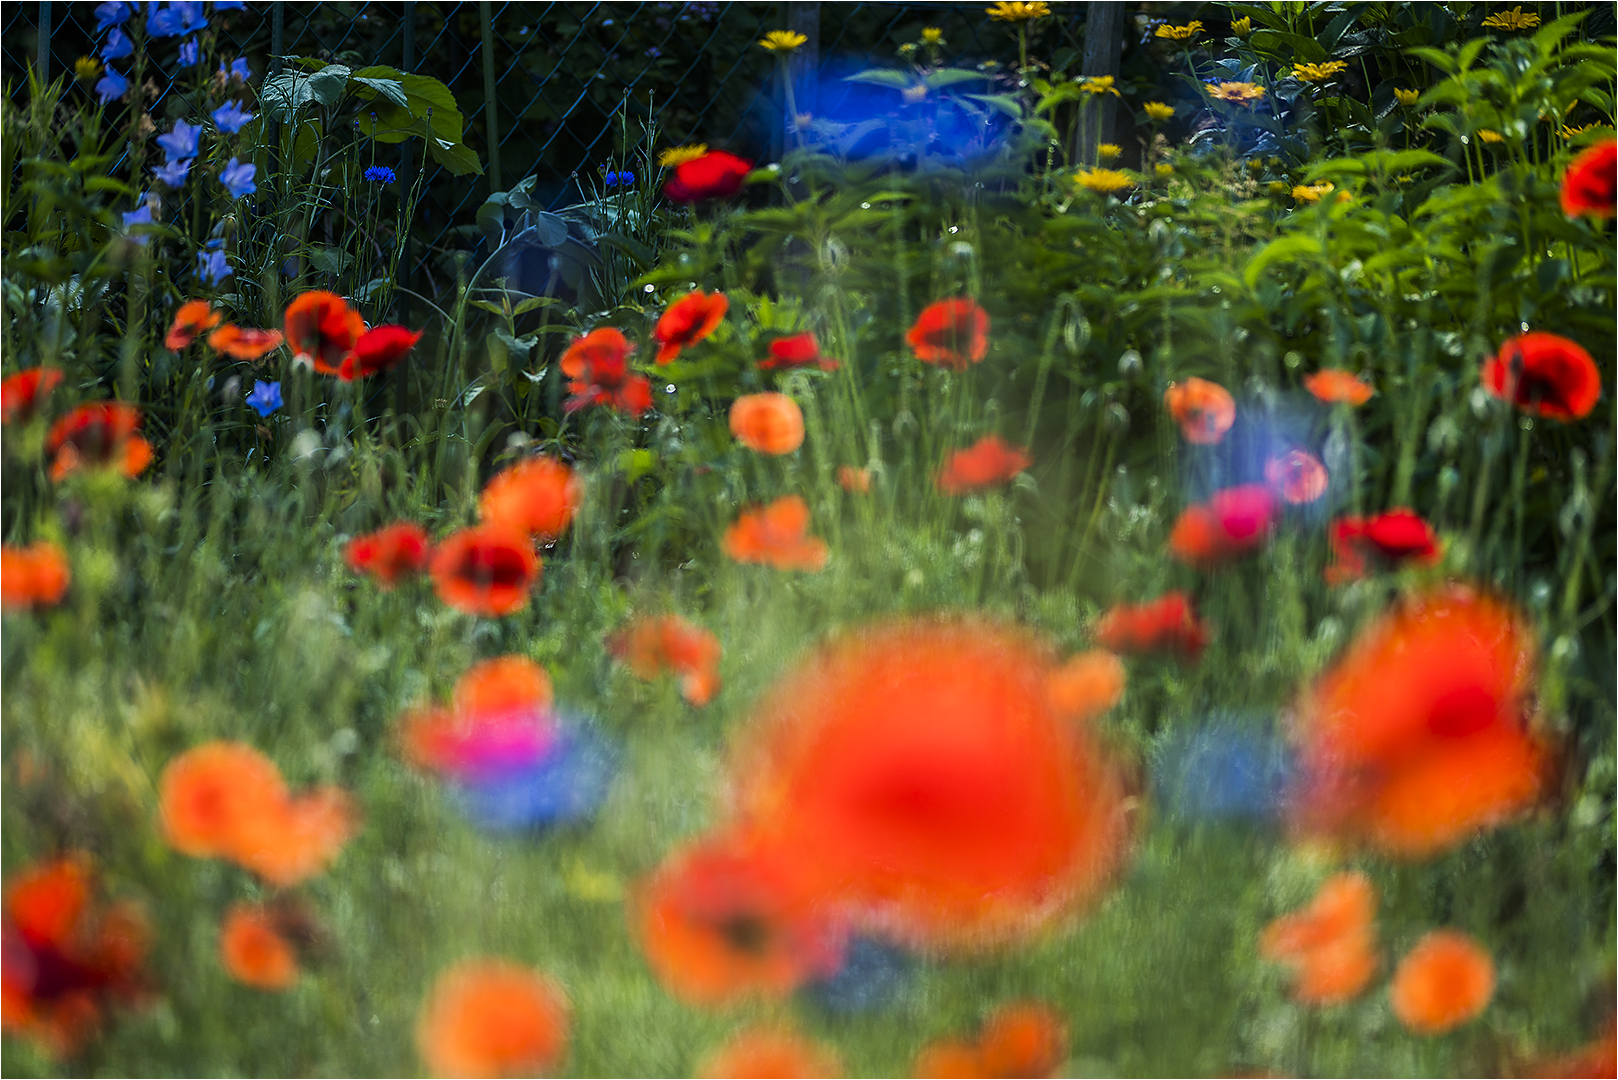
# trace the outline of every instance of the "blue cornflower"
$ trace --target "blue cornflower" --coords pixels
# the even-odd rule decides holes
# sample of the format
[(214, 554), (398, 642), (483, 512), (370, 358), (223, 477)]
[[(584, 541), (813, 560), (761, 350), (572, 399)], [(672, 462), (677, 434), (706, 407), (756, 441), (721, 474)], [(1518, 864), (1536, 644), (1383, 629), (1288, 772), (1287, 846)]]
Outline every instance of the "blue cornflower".
[(191, 159), (182, 159), (153, 168), (153, 171), (157, 178), (170, 187), (175, 188), (181, 187), (186, 180), (191, 163)]
[(178, 36), (185, 32), (185, 16), (174, 4), (161, 7), (154, 4), (147, 18), (146, 30), (149, 37), (156, 39)]
[(198, 152), (201, 125), (192, 125), (182, 120), (176, 120), (170, 132), (157, 137), (156, 142), (165, 152), (170, 162), (195, 157)]
[(621, 185), (627, 187), (633, 185), (635, 178), (634, 173), (628, 171), (614, 172), (610, 171), (605, 174), (605, 186), (612, 187)]
[(219, 72), (220, 77), (226, 80), (239, 77), (244, 83), (251, 78), (251, 70), (244, 58), (239, 57), (227, 67), (222, 63)]
[(254, 114), (248, 113), (235, 101), (231, 101), (220, 107), (211, 114), (217, 128), (223, 133), (233, 134), (239, 131), (254, 119)]
[(129, 84), (128, 78), (108, 66), (103, 76), (95, 85), (95, 90), (103, 106), (113, 101), (121, 98), (128, 92)]
[(240, 163), (237, 158), (232, 157), (220, 174), (220, 181), (234, 200), (257, 191), (254, 179), (257, 167), (250, 163)]
[(217, 286), (224, 278), (233, 274), (233, 269), (229, 266), (225, 253), (221, 250), (198, 252), (198, 273), (212, 286)]
[(262, 417), (266, 417), (283, 406), (280, 381), (268, 382), (255, 380), (253, 388), (244, 401)]
[(180, 64), (185, 67), (193, 66), (200, 60), (200, 50), (198, 42), (194, 37), (184, 42), (180, 47), (178, 56)]
[(572, 727), (561, 729), (556, 744), (536, 762), (487, 771), (458, 785), (461, 806), (477, 824), (494, 831), (519, 831), (588, 818), (606, 797), (616, 770), (616, 755), (610, 746), (587, 729)]
[(366, 181), (387, 185), (396, 182), (397, 176), (391, 168), (384, 166), (372, 166), (365, 170), (363, 177)]
[(93, 32), (98, 34), (113, 26), (120, 26), (135, 13), (135, 5), (117, 0), (107, 0), (97, 4), (94, 10), (97, 18), (97, 22)]
[[(122, 213), (122, 219), (126, 232), (131, 226), (142, 225), (153, 225), (154, 221), (150, 203), (143, 201), (139, 208), (133, 211)], [(136, 235), (129, 237), (139, 244), (145, 244), (149, 238), (147, 235)]]
[(208, 23), (203, 11), (203, 5), (201, 0), (176, 0), (171, 6), (178, 11), (183, 22), (183, 33), (194, 33), (207, 28)]
[(102, 59), (108, 61), (130, 57), (134, 52), (132, 40), (119, 28), (114, 26), (100, 52)]

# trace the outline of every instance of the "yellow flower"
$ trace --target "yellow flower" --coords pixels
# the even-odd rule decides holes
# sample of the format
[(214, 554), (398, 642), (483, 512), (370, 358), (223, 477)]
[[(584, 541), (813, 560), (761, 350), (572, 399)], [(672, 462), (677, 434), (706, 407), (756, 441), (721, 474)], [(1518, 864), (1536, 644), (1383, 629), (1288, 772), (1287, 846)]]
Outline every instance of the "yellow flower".
[(1395, 88), (1393, 92), (1398, 104), (1405, 107), (1411, 107), (1415, 105), (1420, 95), (1420, 91), (1412, 89)]
[(1564, 139), (1571, 140), (1592, 131), (1612, 132), (1611, 126), (1597, 123), (1590, 123), (1578, 127), (1568, 126), (1563, 126), (1559, 133)]
[(1271, 181), (1266, 185), (1268, 190), (1271, 194), (1278, 195), (1286, 194), (1288, 191), (1288, 185), (1281, 181)]
[(706, 144), (694, 144), (664, 150), (659, 157), (658, 162), (661, 167), (675, 167), (687, 162), (703, 157), (709, 152)]
[(1174, 170), (1173, 166), (1166, 163), (1159, 163), (1153, 167), (1158, 176), (1165, 178), (1174, 175)]
[(89, 82), (98, 78), (102, 71), (102, 66), (95, 58), (88, 56), (81, 56), (74, 64), (75, 75), (78, 80), (85, 82)]
[(906, 104), (917, 104), (925, 100), (927, 96), (927, 86), (923, 83), (919, 83), (901, 91), (901, 97)]
[(1348, 65), (1342, 61), (1330, 61), (1318, 64), (1309, 63), (1293, 65), (1293, 76), (1300, 81), (1309, 83), (1322, 82), (1347, 69)]
[(1155, 37), (1176, 41), (1188, 41), (1202, 31), (1203, 25), (1200, 21), (1194, 20), (1183, 26), (1175, 26), (1167, 24), (1159, 25), (1155, 31)]
[(935, 46), (944, 44), (944, 39), (942, 29), (935, 27), (927, 27), (922, 30), (921, 36), (923, 43)]
[(1085, 77), (1080, 81), (1078, 89), (1082, 92), (1097, 95), (1108, 93), (1121, 97), (1120, 93), (1115, 87), (1115, 78), (1111, 76), (1098, 76), (1094, 77)]
[(1297, 185), (1290, 190), (1294, 199), (1301, 203), (1317, 203), (1325, 195), (1334, 190), (1334, 185), (1327, 181), (1321, 181), (1311, 185)]
[(1151, 101), (1143, 104), (1142, 108), (1149, 118), (1155, 121), (1165, 121), (1173, 117), (1175, 110), (1173, 106), (1162, 102)]
[(1232, 33), (1237, 36), (1246, 37), (1251, 31), (1251, 18), (1244, 16), (1243, 18), (1233, 21), (1230, 28)]
[(1111, 161), (1121, 156), (1122, 152), (1121, 147), (1115, 144), (1104, 143), (1097, 146), (1097, 150), (1098, 158), (1103, 161)]
[(791, 30), (776, 30), (768, 32), (757, 44), (773, 52), (791, 53), (808, 41), (806, 35)]
[(1482, 20), (1481, 26), (1509, 31), (1528, 29), (1538, 26), (1541, 20), (1538, 14), (1523, 12), (1520, 5), (1506, 11), (1496, 13)]
[(1477, 133), (1482, 142), (1490, 144), (1501, 144), (1506, 141), (1505, 136), (1498, 132), (1490, 129), (1479, 129)]
[(1015, 23), (1028, 21), (1050, 15), (1049, 4), (1043, 0), (1033, 0), (1033, 2), (1020, 2), (1020, 0), (1002, 0), (984, 11), (994, 20)]
[(1081, 170), (1073, 177), (1074, 183), (1091, 191), (1103, 194), (1114, 193), (1133, 186), (1134, 180), (1129, 173), (1119, 170), (1097, 168)]
[(1215, 84), (1207, 84), (1209, 95), (1222, 101), (1245, 106), (1261, 100), (1267, 95), (1264, 88), (1253, 83), (1245, 82), (1226, 82)]

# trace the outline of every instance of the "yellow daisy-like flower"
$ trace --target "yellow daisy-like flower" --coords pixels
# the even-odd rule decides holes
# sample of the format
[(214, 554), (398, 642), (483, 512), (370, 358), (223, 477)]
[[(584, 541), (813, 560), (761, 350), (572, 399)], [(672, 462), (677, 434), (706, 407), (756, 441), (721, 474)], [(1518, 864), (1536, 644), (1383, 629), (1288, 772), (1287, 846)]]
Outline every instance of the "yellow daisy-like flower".
[(81, 56), (74, 64), (75, 76), (79, 81), (89, 82), (98, 78), (102, 71), (102, 65), (95, 58), (88, 56)]
[(1271, 181), (1267, 183), (1266, 188), (1272, 195), (1283, 195), (1288, 193), (1289, 189), (1287, 184), (1281, 181)]
[(1326, 180), (1310, 185), (1297, 185), (1290, 190), (1294, 199), (1301, 203), (1317, 203), (1324, 195), (1328, 194), (1334, 190), (1334, 185)]
[(1241, 37), (1246, 37), (1251, 31), (1251, 17), (1244, 16), (1240, 19), (1236, 20), (1231, 23), (1231, 32), (1235, 35)]
[(1347, 63), (1342, 61), (1330, 61), (1318, 64), (1310, 63), (1294, 64), (1293, 76), (1300, 81), (1309, 83), (1323, 82), (1348, 68)]
[(902, 100), (907, 104), (917, 104), (927, 99), (928, 87), (923, 83), (918, 83), (901, 91)]
[(1203, 25), (1200, 21), (1194, 20), (1183, 26), (1176, 26), (1167, 24), (1159, 25), (1154, 32), (1156, 37), (1174, 41), (1188, 41), (1200, 33), (1203, 29)]
[(1081, 92), (1097, 95), (1108, 93), (1121, 97), (1120, 93), (1115, 87), (1115, 78), (1111, 76), (1082, 77), (1078, 87)]
[(807, 41), (807, 36), (798, 32), (787, 30), (775, 30), (767, 33), (765, 37), (757, 43), (769, 51), (788, 53), (794, 51)]
[(1097, 150), (1098, 158), (1102, 161), (1110, 161), (1122, 156), (1122, 148), (1116, 144), (1104, 143), (1097, 146)]
[(923, 43), (935, 46), (944, 44), (944, 39), (942, 29), (935, 27), (927, 27), (922, 30), (921, 37)]
[(1519, 5), (1506, 11), (1499, 12), (1482, 20), (1482, 26), (1500, 30), (1515, 31), (1537, 27), (1541, 21), (1539, 15), (1532, 13), (1525, 13)]
[(1091, 191), (1102, 194), (1114, 193), (1133, 186), (1135, 181), (1129, 173), (1119, 170), (1097, 168), (1081, 170), (1073, 177), (1074, 183)]
[(694, 144), (664, 150), (659, 157), (658, 162), (661, 167), (676, 167), (689, 161), (695, 160), (704, 156), (709, 152), (706, 144)]
[(1477, 133), (1480, 140), (1485, 143), (1490, 144), (1503, 144), (1506, 140), (1505, 136), (1498, 132), (1490, 129), (1479, 129)]
[(1226, 82), (1206, 85), (1210, 96), (1222, 101), (1245, 106), (1250, 105), (1265, 98), (1266, 92), (1262, 86), (1248, 82)]
[(1420, 96), (1420, 91), (1412, 89), (1395, 88), (1393, 92), (1397, 102), (1400, 106), (1411, 107), (1415, 105)]
[(1155, 121), (1166, 121), (1173, 117), (1175, 110), (1173, 106), (1162, 102), (1151, 101), (1143, 104), (1143, 110), (1149, 118)]
[(1159, 163), (1154, 166), (1155, 173), (1161, 177), (1168, 177), (1173, 175), (1175, 170), (1172, 165), (1165, 163)]
[(1003, 0), (984, 10), (994, 20), (1013, 23), (1024, 22), (1050, 15), (1049, 4), (1043, 0), (1033, 0), (1033, 2), (1019, 2), (1019, 0)]

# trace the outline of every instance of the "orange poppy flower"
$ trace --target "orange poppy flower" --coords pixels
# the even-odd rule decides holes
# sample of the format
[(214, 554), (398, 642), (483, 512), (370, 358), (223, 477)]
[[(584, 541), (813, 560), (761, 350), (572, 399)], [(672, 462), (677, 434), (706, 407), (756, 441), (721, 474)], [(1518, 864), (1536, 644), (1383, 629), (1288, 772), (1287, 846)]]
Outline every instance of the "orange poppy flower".
[(1618, 1075), (1618, 1033), (1614, 1032), (1613, 1021), (1609, 1020), (1602, 1035), (1581, 1047), (1561, 1054), (1530, 1060), (1512, 1071), (1512, 1075), (1543, 1078), (1608, 1077)]
[(726, 555), (739, 562), (764, 564), (785, 570), (817, 571), (823, 568), (828, 558), (828, 548), (823, 540), (807, 535), (809, 524), (809, 508), (801, 495), (786, 495), (767, 506), (743, 511), (725, 533), (723, 544)]
[(1374, 388), (1350, 372), (1340, 369), (1324, 369), (1304, 377), (1303, 382), (1308, 392), (1323, 402), (1334, 404), (1345, 404), (1356, 407), (1364, 404), (1374, 395)]
[(283, 343), (284, 337), (281, 331), (246, 328), (227, 323), (212, 333), (208, 339), (209, 346), (236, 359), (247, 361), (257, 361)]
[(1496, 356), (1486, 361), (1482, 370), (1482, 384), (1489, 393), (1514, 405), (1524, 412), (1565, 423), (1586, 417), (1593, 411), (1601, 393), (1601, 375), (1588, 351), (1575, 342), (1551, 333), (1532, 331), (1506, 341)]
[(1496, 980), (1495, 967), (1490, 955), (1471, 937), (1455, 930), (1437, 930), (1424, 935), (1399, 963), (1390, 986), (1390, 1001), (1395, 1014), (1408, 1030), (1421, 1035), (1440, 1035), (1476, 1018), (1486, 1008), (1493, 995)]
[(530, 593), (541, 577), (541, 564), (526, 535), (498, 524), (461, 529), (435, 547), (429, 566), (439, 598), (448, 605), (473, 615), (496, 617), (511, 614), (525, 607)]
[(1235, 400), (1224, 387), (1216, 383), (1193, 376), (1169, 385), (1164, 396), (1165, 405), (1180, 427), (1183, 437), (1189, 442), (1201, 445), (1218, 444), (1233, 425), (1236, 413)]
[(569, 465), (553, 457), (539, 456), (523, 460), (494, 475), (484, 487), (479, 504), (480, 517), (487, 523), (509, 527), (542, 541), (554, 540), (566, 531), (582, 502), (583, 484)]
[(1329, 483), (1327, 471), (1318, 458), (1303, 450), (1295, 449), (1280, 457), (1267, 460), (1264, 469), (1266, 481), (1281, 494), (1284, 501), (1295, 506), (1315, 502), (1326, 493)]
[(842, 465), (837, 468), (836, 476), (839, 486), (851, 494), (866, 494), (870, 492), (872, 484), (872, 474), (870, 468), (858, 468), (848, 465)]
[(739, 442), (756, 452), (772, 455), (782, 455), (794, 452), (802, 445), (805, 435), (803, 414), (796, 402), (786, 395), (778, 393), (760, 393), (740, 396), (733, 402), (729, 416), (730, 429)]
[(1363, 577), (1370, 561), (1389, 568), (1405, 562), (1432, 563), (1438, 559), (1437, 535), (1430, 524), (1409, 509), (1398, 508), (1370, 518), (1344, 517), (1332, 522), (1330, 539), (1334, 562), (1325, 572), (1328, 584), (1338, 584)]
[(639, 619), (623, 632), (609, 641), (609, 651), (623, 660), (637, 678), (651, 681), (667, 669), (679, 676), (682, 696), (693, 705), (700, 706), (707, 704), (719, 687), (718, 666), (722, 648), (716, 636), (675, 614)]
[(334, 787), (323, 787), (282, 803), (274, 813), (247, 817), (241, 824), (236, 841), (235, 861), (273, 886), (293, 886), (323, 872), (358, 828), (358, 813), (348, 793)]
[(79, 406), (55, 422), (47, 437), (45, 448), (54, 458), (50, 471), (51, 478), (58, 481), (81, 466), (116, 468), (128, 477), (135, 477), (150, 464), (153, 456), (150, 445), (136, 433), (140, 423), (140, 412), (136, 407), (120, 402), (99, 402)]
[(511, 655), (484, 660), (472, 666), (455, 683), (451, 710), (433, 707), (409, 710), (397, 723), (403, 756), (413, 765), (425, 771), (465, 775), (517, 756), (531, 757), (543, 751), (555, 735), (548, 718), (554, 695), (550, 680), (543, 667), (526, 657)]
[(1337, 1004), (1358, 996), (1369, 984), (1379, 967), (1374, 921), (1377, 904), (1376, 890), (1368, 878), (1356, 871), (1335, 874), (1323, 884), (1312, 903), (1303, 910), (1274, 920), (1264, 929), (1259, 948), (1262, 957), (1289, 965), (1294, 971), (1293, 995), (1298, 1001), (1315, 1005)]
[(1608, 139), (1594, 144), (1574, 159), (1564, 175), (1560, 199), (1564, 214), (1570, 217), (1585, 214), (1599, 219), (1613, 217), (1618, 206), (1618, 141)]
[(918, 1058), (914, 1072), (917, 1077), (1050, 1077), (1055, 1075), (1068, 1055), (1068, 1037), (1065, 1023), (1053, 1009), (1039, 1002), (1022, 1002), (1002, 1006), (987, 1020), (975, 1044), (943, 1039), (927, 1047)]
[(9, 424), (14, 422), (25, 423), (31, 421), (50, 392), (63, 381), (64, 376), (60, 369), (37, 367), (17, 372), (0, 382), (0, 422)]
[(8, 545), (0, 547), (0, 610), (53, 607), (62, 600), (71, 581), (71, 575), (65, 554), (54, 544), (48, 541), (40, 541), (28, 547), (15, 547)]
[(572, 342), (560, 359), (561, 371), (570, 378), (569, 388), (571, 395), (564, 404), (565, 411), (572, 412), (594, 404), (604, 404), (637, 418), (651, 408), (652, 399), (649, 379), (629, 373), (627, 358), (634, 348), (617, 328), (601, 327)]
[(221, 314), (212, 310), (210, 301), (198, 299), (188, 301), (179, 307), (165, 339), (166, 348), (177, 351), (186, 348), (202, 333), (219, 325), (222, 319)]
[(841, 961), (841, 943), (819, 911), (808, 865), (789, 849), (766, 846), (744, 837), (722, 837), (708, 840), (670, 856), (640, 889), (629, 916), (655, 975), (674, 996), (693, 1005), (720, 1005), (757, 994), (784, 996), (811, 979), (833, 973)]
[(673, 361), (683, 349), (703, 340), (717, 328), (728, 310), (728, 298), (720, 291), (710, 294), (698, 289), (684, 296), (670, 305), (659, 319), (652, 335), (659, 347), (655, 359), (660, 366)]
[(409, 522), (398, 522), (372, 533), (356, 537), (345, 547), (345, 560), (354, 572), (370, 574), (386, 589), (391, 589), (401, 577), (420, 572), (428, 565), (431, 553), (427, 535), (419, 526)]
[(520, 1076), (550, 1071), (561, 1063), (567, 1044), (570, 1019), (569, 1001), (559, 985), (545, 975), (501, 958), (461, 960), (440, 974), (423, 1005), (416, 1027), (417, 1046), (431, 1073), (441, 1077)]
[(386, 324), (367, 330), (357, 339), (351, 353), (342, 360), (335, 374), (343, 381), (355, 381), (392, 369), (411, 351), (423, 335), (400, 325)]
[(1009, 481), (1031, 464), (1031, 459), (1024, 450), (1008, 444), (992, 433), (980, 439), (970, 448), (952, 452), (937, 477), (937, 486), (943, 494), (958, 495), (988, 488)]
[(1178, 651), (1189, 659), (1195, 659), (1205, 646), (1210, 635), (1207, 627), (1195, 614), (1186, 593), (1174, 591), (1142, 605), (1119, 604), (1110, 609), (1097, 624), (1095, 640), (1109, 650), (1135, 653), (1159, 651)]
[(729, 1078), (807, 1078), (842, 1076), (842, 1066), (834, 1052), (789, 1031), (758, 1026), (741, 1032), (704, 1060), (697, 1075), (714, 1080)]
[(1053, 670), (1048, 679), (1047, 696), (1050, 703), (1060, 714), (1084, 720), (1089, 720), (1109, 710), (1120, 700), (1126, 685), (1126, 673), (1122, 661), (1113, 653), (1101, 649), (1075, 655)]
[(1365, 630), (1304, 697), (1297, 715), (1302, 746), (1300, 784), (1292, 803), (1298, 824), (1306, 830), (1362, 840), (1393, 855), (1420, 857), (1442, 851), (1529, 808), (1541, 794), (1549, 752), (1527, 727), (1535, 661), (1534, 634), (1507, 605), (1463, 587), (1434, 590), (1395, 608)]
[(1171, 554), (1184, 563), (1202, 569), (1210, 569), (1219, 564), (1252, 552), (1265, 543), (1275, 524), (1275, 497), (1266, 485), (1248, 484), (1218, 491), (1204, 504), (1193, 505), (1182, 512), (1172, 531), (1169, 544)]
[(937, 364), (956, 370), (964, 370), (971, 364), (980, 362), (986, 356), (990, 323), (989, 315), (972, 298), (953, 298), (935, 302), (922, 310), (905, 337), (919, 360), (927, 363)]
[(674, 168), (674, 174), (664, 185), (664, 194), (675, 202), (692, 203), (713, 198), (730, 198), (738, 193), (753, 167), (752, 162), (723, 151), (711, 151), (697, 158), (683, 162)]
[(295, 361), (309, 365), (320, 374), (337, 375), (365, 331), (364, 319), (342, 297), (330, 292), (317, 290), (301, 294), (286, 308), (284, 318), (285, 340), (292, 348)]
[(1122, 859), (1127, 820), (1121, 776), (1084, 726), (1054, 709), (1048, 692), (1055, 659), (1041, 641), (1014, 627), (989, 622), (916, 620), (880, 624), (835, 640), (787, 675), (763, 701), (732, 774), (744, 823), (765, 832), (820, 878), (821, 888), (857, 921), (893, 939), (924, 945), (967, 947), (1031, 935), (1098, 892)]
[(813, 366), (825, 371), (837, 370), (840, 366), (839, 361), (821, 356), (815, 335), (807, 332), (774, 340), (769, 344), (770, 359), (758, 361), (756, 366), (761, 370), (774, 370)]
[(267, 991), (287, 990), (296, 983), (300, 974), (297, 955), (291, 943), (284, 937), (274, 912), (260, 905), (236, 903), (228, 909), (220, 930), (220, 955), (222, 964), (233, 979), (245, 985)]
[(505, 712), (523, 708), (548, 710), (553, 700), (552, 684), (544, 668), (529, 658), (517, 655), (507, 655), (484, 660), (473, 665), (456, 682), (453, 693), (455, 709), (463, 714)]

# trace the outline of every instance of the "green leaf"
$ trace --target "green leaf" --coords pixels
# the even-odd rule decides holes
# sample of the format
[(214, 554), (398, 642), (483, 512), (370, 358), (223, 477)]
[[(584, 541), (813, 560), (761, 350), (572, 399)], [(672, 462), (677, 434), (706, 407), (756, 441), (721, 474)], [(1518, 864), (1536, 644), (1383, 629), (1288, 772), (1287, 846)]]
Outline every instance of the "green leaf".
[(968, 81), (980, 81), (989, 77), (982, 73), (965, 69), (945, 68), (928, 74), (925, 78), (924, 83), (928, 89), (938, 89)]
[(346, 89), (352, 70), (345, 65), (331, 64), (311, 74), (301, 74), (295, 71), (287, 72), (265, 81), (261, 88), (260, 99), (271, 118), (284, 122), (290, 121), (300, 110), (311, 104), (318, 104), (329, 108), (339, 101)]
[(1016, 98), (1009, 95), (990, 95), (966, 94), (965, 97), (982, 103), (994, 110), (1019, 121), (1023, 115), (1023, 107), (1021, 102)]
[(482, 175), (483, 167), (477, 153), (469, 147), (459, 143), (452, 143), (436, 137), (427, 141), (428, 151), (433, 160), (447, 169), (453, 176)]
[(909, 89), (913, 84), (914, 80), (907, 73), (883, 69), (874, 69), (847, 76), (844, 81), (866, 83), (885, 86), (901, 90)]
[(397, 80), (381, 79), (353, 76), (351, 81), (374, 91), (374, 95), (367, 95), (363, 91), (357, 92), (360, 97), (370, 98), (379, 95), (401, 107), (408, 107), (408, 98), (401, 83)]
[(1300, 234), (1293, 234), (1278, 238), (1261, 248), (1249, 262), (1243, 273), (1243, 279), (1250, 288), (1255, 286), (1264, 270), (1275, 263), (1292, 260), (1306, 256), (1320, 256), (1324, 254), (1324, 246), (1317, 237)]

